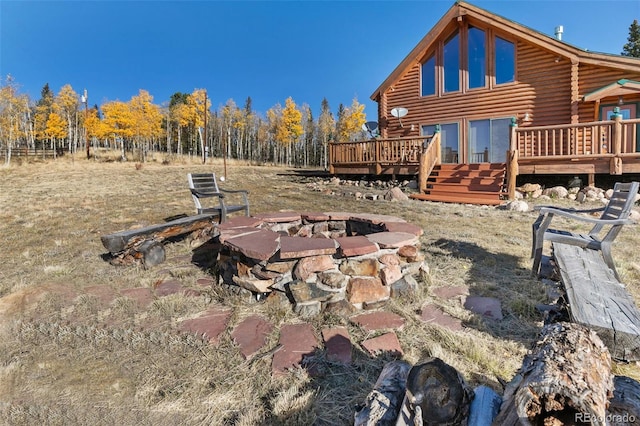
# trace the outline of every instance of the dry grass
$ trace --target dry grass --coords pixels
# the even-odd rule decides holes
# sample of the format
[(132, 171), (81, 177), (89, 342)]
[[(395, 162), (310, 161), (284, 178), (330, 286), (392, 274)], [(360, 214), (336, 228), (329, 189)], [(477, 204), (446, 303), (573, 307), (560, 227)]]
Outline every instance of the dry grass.
[[(304, 370), (292, 371), (282, 378), (271, 378), (270, 356), (278, 341), (278, 327), (270, 334), (265, 352), (247, 362), (226, 333), (216, 348), (176, 331), (178, 322), (206, 309), (211, 302), (220, 302), (233, 308), (231, 327), (252, 313), (261, 313), (277, 326), (300, 321), (287, 304), (259, 303), (217, 287), (198, 299), (175, 295), (157, 300), (146, 310), (141, 310), (124, 297), (107, 304), (87, 289), (97, 286), (118, 290), (135, 287), (149, 287), (162, 278), (176, 277), (189, 286), (209, 273), (188, 261), (194, 249), (187, 240), (167, 245), (168, 262), (149, 270), (133, 267), (115, 267), (104, 261), (100, 235), (132, 227), (162, 222), (165, 217), (193, 213), (194, 208), (185, 184), (187, 172), (213, 170), (223, 175), (221, 160), (207, 165), (159, 158), (144, 164), (61, 159), (56, 162), (16, 165), (0, 169), (0, 264), (0, 419), (3, 424), (192, 425), (231, 424), (351, 424), (356, 405), (364, 401), (388, 357), (371, 358), (356, 344), (353, 365), (343, 366), (315, 359), (325, 376), (313, 379)], [(399, 203), (360, 200), (311, 192), (292, 169), (229, 163), (227, 187), (248, 188), (254, 213), (280, 210), (369, 212), (400, 216), (426, 230), (422, 242), (430, 272), (417, 295), (391, 302), (386, 308), (405, 317), (406, 325), (398, 334), (409, 363), (434, 355), (457, 368), (471, 385), (483, 383), (500, 390), (499, 379), (510, 380), (543, 323), (534, 306), (545, 299), (541, 283), (529, 275), (530, 228), (535, 213), (517, 213), (491, 208), (408, 201)], [(487, 321), (470, 314), (456, 302), (433, 298), (430, 287), (466, 284), (472, 294), (500, 298), (506, 318), (500, 322)], [(623, 278), (636, 298), (640, 297), (640, 270), (634, 258), (640, 238), (635, 228), (629, 227), (620, 236), (614, 252)], [(433, 302), (465, 322), (466, 332), (455, 333), (418, 321), (417, 313), (425, 302)], [(370, 335), (338, 316), (325, 314), (311, 321), (318, 331), (326, 325), (346, 325), (356, 343)], [(638, 365), (618, 365), (615, 372), (640, 378)]]

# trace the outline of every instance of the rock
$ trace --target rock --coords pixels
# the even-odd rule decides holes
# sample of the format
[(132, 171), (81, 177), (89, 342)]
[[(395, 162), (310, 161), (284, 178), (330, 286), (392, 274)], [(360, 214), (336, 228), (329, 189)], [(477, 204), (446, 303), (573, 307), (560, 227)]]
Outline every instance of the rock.
[(274, 375), (283, 374), (290, 368), (294, 368), (302, 363), (304, 357), (312, 355), (318, 345), (312, 326), (306, 323), (300, 324), (286, 324), (281, 327), (279, 343), (281, 346), (280, 350), (275, 352), (272, 359), (272, 372)]
[(526, 212), (529, 211), (529, 206), (527, 202), (523, 200), (514, 200), (506, 204), (506, 209), (510, 211), (522, 212)]
[(346, 275), (357, 276), (370, 276), (374, 277), (378, 275), (379, 271), (379, 262), (375, 259), (351, 260), (346, 260), (341, 263), (339, 268), (342, 273)]
[(390, 297), (390, 288), (383, 285), (379, 277), (354, 277), (349, 280), (347, 287), (347, 300), (351, 303), (356, 304), (366, 302), (373, 302)]
[(352, 345), (349, 333), (346, 327), (337, 327), (335, 328), (326, 328), (322, 330), (323, 341), (325, 342), (326, 356), (328, 361), (335, 362), (347, 365), (352, 363)]
[(348, 282), (349, 278), (340, 272), (325, 271), (318, 274), (318, 278), (321, 283), (331, 288), (338, 289), (345, 288)]
[(541, 190), (541, 186), (538, 184), (527, 183), (522, 186), (523, 187), (518, 188), (518, 190), (524, 193), (532, 193), (536, 191)]
[(296, 265), (293, 272), (293, 277), (305, 281), (312, 273), (325, 271), (336, 268), (331, 256), (325, 255), (321, 255), (301, 258)]
[(349, 319), (361, 327), (366, 331), (373, 331), (389, 329), (390, 330), (400, 330), (404, 327), (405, 321), (402, 317), (394, 313), (382, 311), (384, 312), (376, 312), (358, 315)]
[(465, 308), (479, 315), (497, 320), (502, 320), (503, 318), (500, 301), (497, 299), (490, 297), (469, 296), (464, 303)]
[(299, 303), (294, 304), (294, 312), (300, 316), (304, 318), (311, 318), (316, 316), (320, 314), (322, 307), (321, 302), (317, 301), (309, 301), (311, 302)]
[(453, 317), (447, 314), (439, 307), (433, 304), (427, 304), (422, 307), (420, 318), (423, 322), (434, 324), (444, 327), (452, 331), (461, 331), (463, 328), (461, 320)]
[(396, 334), (391, 332), (374, 338), (363, 341), (362, 345), (372, 356), (376, 356), (379, 352), (386, 352), (398, 356), (402, 356), (403, 352)]
[(386, 267), (380, 270), (380, 277), (384, 285), (390, 285), (399, 280), (403, 277), (401, 269), (399, 265), (387, 265)]
[(400, 279), (396, 281), (390, 285), (390, 289), (391, 297), (395, 298), (407, 296), (416, 292), (418, 288), (418, 284), (414, 277), (410, 275), (405, 275)]
[(257, 315), (253, 315), (248, 317), (235, 327), (231, 334), (231, 336), (239, 347), (241, 352), (245, 359), (249, 359), (265, 345), (267, 336), (273, 331), (273, 325), (266, 321), (263, 317)]
[(289, 290), (296, 304), (301, 304), (313, 301), (318, 301), (320, 302), (328, 300), (334, 295), (334, 293), (325, 291), (319, 288), (315, 284), (302, 281), (297, 281), (289, 284)]
[(383, 195), (383, 198), (388, 201), (405, 201), (409, 199), (407, 195), (398, 187), (394, 187), (388, 191)]
[(395, 254), (389, 253), (385, 254), (384, 254), (378, 258), (378, 260), (381, 264), (389, 266), (391, 265), (396, 266), (400, 265), (400, 261), (399, 257)]
[(247, 290), (257, 293), (265, 293), (271, 291), (270, 287), (275, 283), (273, 279), (264, 280), (255, 278), (249, 278), (237, 276), (233, 276), (232, 279), (235, 284)]
[(333, 300), (327, 302), (324, 307), (325, 312), (344, 317), (347, 317), (358, 311), (354, 306), (345, 299), (342, 299), (334, 302)]
[(561, 199), (566, 198), (568, 194), (568, 190), (562, 186), (557, 186), (550, 188), (546, 189), (543, 193), (548, 196), (552, 198)]

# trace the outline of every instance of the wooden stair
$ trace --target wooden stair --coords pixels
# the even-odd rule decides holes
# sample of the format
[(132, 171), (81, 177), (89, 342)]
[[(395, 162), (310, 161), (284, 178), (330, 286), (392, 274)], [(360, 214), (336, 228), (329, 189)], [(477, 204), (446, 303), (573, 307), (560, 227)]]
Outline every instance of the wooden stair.
[(410, 198), (429, 201), (468, 204), (491, 205), (500, 205), (507, 194), (504, 190), (506, 174), (506, 163), (479, 163), (477, 164), (443, 164), (435, 166), (427, 181), (427, 188), (424, 193), (412, 194)]

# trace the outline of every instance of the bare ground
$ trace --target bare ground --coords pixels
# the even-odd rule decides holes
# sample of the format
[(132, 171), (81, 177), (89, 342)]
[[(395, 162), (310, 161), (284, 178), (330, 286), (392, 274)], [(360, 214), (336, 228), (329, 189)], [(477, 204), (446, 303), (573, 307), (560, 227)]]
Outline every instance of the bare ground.
[[(175, 295), (157, 299), (145, 310), (123, 297), (101, 298), (104, 288), (115, 294), (124, 288), (149, 287), (166, 277), (176, 278), (189, 287), (211, 272), (191, 262), (196, 247), (188, 239), (167, 245), (167, 262), (154, 268), (116, 267), (107, 262), (99, 236), (132, 227), (159, 223), (168, 217), (195, 212), (186, 183), (186, 173), (209, 170), (224, 174), (221, 160), (204, 166), (185, 159), (165, 165), (152, 160), (138, 170), (133, 163), (101, 162), (68, 159), (0, 168), (0, 357), (0, 423), (17, 425), (134, 424), (148, 425), (275, 424), (352, 424), (356, 405), (363, 402), (388, 357), (371, 357), (356, 344), (353, 364), (348, 367), (319, 361), (325, 375), (316, 379), (300, 368), (281, 378), (271, 378), (271, 353), (277, 346), (279, 325), (301, 322), (288, 306), (256, 302), (215, 286), (199, 298)], [(229, 163), (226, 187), (249, 189), (252, 212), (295, 211), (344, 211), (391, 214), (423, 227), (421, 242), (431, 272), (423, 277), (420, 291), (412, 297), (394, 300), (384, 308), (404, 316), (407, 325), (397, 332), (409, 363), (431, 356), (439, 357), (459, 370), (471, 385), (486, 384), (501, 392), (500, 380), (510, 380), (543, 323), (535, 305), (546, 301), (541, 283), (530, 275), (530, 232), (535, 213), (515, 213), (495, 208), (410, 201), (404, 202), (371, 201), (312, 192), (294, 169)], [(276, 325), (263, 353), (247, 362), (227, 334), (216, 347), (176, 331), (178, 322), (204, 311), (213, 302), (233, 308), (230, 327), (251, 314), (260, 313)], [(482, 319), (463, 309), (458, 300), (443, 300), (433, 296), (432, 287), (467, 285), (471, 294), (499, 298), (505, 318), (499, 322)], [(635, 227), (625, 228), (613, 250), (624, 282), (638, 301), (640, 274), (636, 253), (640, 237)], [(455, 334), (441, 327), (420, 322), (416, 313), (429, 301), (463, 321), (467, 329)], [(324, 314), (311, 321), (317, 331), (328, 325), (346, 325), (355, 342), (371, 336), (338, 315)], [(617, 365), (615, 373), (640, 378), (638, 364)]]

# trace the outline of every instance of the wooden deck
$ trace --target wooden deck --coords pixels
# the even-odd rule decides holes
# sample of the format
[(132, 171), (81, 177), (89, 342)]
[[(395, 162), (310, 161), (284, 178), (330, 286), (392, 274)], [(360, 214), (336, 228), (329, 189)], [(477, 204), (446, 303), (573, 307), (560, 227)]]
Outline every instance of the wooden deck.
[[(513, 126), (510, 134), (509, 149), (506, 153), (506, 187), (508, 198), (513, 199), (515, 194), (516, 179), (518, 175), (588, 175), (588, 184), (594, 184), (596, 174), (620, 175), (640, 173), (640, 136), (638, 127), (640, 119), (623, 120), (618, 115), (613, 120), (551, 126), (521, 127)], [(373, 139), (365, 141), (334, 143), (329, 144), (329, 170), (331, 174), (346, 175), (419, 175), (421, 193), (426, 189), (426, 183), (435, 166), (448, 163), (443, 156), (438, 133), (431, 135), (390, 139)]]

